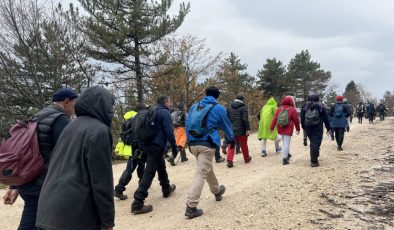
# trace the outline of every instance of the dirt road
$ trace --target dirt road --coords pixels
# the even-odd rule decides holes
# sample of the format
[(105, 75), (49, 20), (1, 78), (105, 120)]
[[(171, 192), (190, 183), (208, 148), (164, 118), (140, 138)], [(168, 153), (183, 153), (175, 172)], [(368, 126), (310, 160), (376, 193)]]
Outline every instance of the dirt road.
[[(151, 188), (147, 203), (155, 206), (152, 213), (137, 216), (130, 213), (131, 198), (125, 201), (116, 200), (116, 229), (394, 229), (394, 119), (388, 119), (382, 123), (378, 122), (374, 125), (353, 123), (350, 133), (346, 133), (343, 152), (337, 152), (335, 142), (326, 137), (323, 142), (320, 160), (320, 167), (314, 168), (309, 167), (309, 147), (302, 146), (302, 136), (294, 136), (291, 145), (291, 152), (293, 156), (289, 165), (282, 166), (281, 155), (273, 153), (275, 144), (269, 143), (268, 157), (264, 158), (260, 157), (260, 144), (253, 134), (249, 140), (250, 151), (253, 158), (251, 164), (245, 164), (240, 154), (235, 157), (234, 168), (228, 169), (224, 163), (214, 164), (216, 174), (220, 183), (225, 185), (227, 190), (221, 202), (216, 202), (207, 185), (204, 187), (199, 207), (204, 210), (204, 216), (190, 220), (184, 217), (185, 201), (195, 170), (195, 162), (191, 155), (188, 156), (190, 160), (175, 167), (167, 166), (171, 182), (178, 186), (174, 195), (166, 199), (162, 198), (160, 187), (156, 178)], [(11, 206), (0, 205), (0, 226), (1, 230), (16, 229), (22, 210), (22, 202), (19, 198), (15, 205)], [(126, 164), (114, 165), (114, 178), (116, 182)], [(134, 177), (127, 189), (126, 194), (131, 197), (136, 188), (136, 181)]]

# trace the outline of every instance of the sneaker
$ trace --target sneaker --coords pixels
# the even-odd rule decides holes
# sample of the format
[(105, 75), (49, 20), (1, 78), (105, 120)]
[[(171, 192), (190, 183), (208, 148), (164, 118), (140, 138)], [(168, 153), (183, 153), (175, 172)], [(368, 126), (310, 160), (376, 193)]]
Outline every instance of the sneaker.
[(252, 159), (252, 157), (250, 155), (248, 160), (245, 160), (245, 163), (249, 163)]
[(222, 196), (225, 192), (225, 190), (226, 190), (224, 185), (220, 185), (219, 189), (219, 193), (215, 195), (215, 197), (216, 201), (220, 201), (222, 200)]
[(307, 139), (303, 139), (303, 144), (304, 146), (308, 146), (307, 141)]
[(151, 212), (153, 210), (153, 206), (151, 205), (145, 205), (141, 207), (142, 208), (136, 209), (132, 208), (131, 212), (134, 214), (138, 215), (139, 214), (143, 214)]
[(223, 147), (222, 145), (221, 149), (223, 154), (226, 155), (227, 153), (227, 147)]
[(276, 153), (278, 153), (282, 152), (282, 147), (278, 147), (280, 148), (276, 149)]
[(176, 188), (175, 184), (171, 184), (170, 186), (170, 190), (166, 192), (163, 192), (163, 196), (164, 198), (168, 198), (172, 193), (175, 193), (173, 192), (177, 189)]
[(262, 152), (262, 157), (266, 157), (267, 155), (266, 151), (264, 149)]
[(289, 163), (288, 159), (283, 159), (283, 165), (288, 165)]
[(128, 198), (127, 195), (122, 194), (124, 193), (120, 193), (116, 191), (114, 191), (114, 197), (118, 198), (120, 200), (126, 200)]
[(217, 159), (216, 162), (217, 163), (221, 163), (225, 161), (225, 159), (221, 157), (222, 158)]
[(311, 162), (311, 167), (318, 167), (319, 165), (319, 163), (317, 162)]
[(195, 208), (197, 207), (192, 208), (187, 206), (186, 209), (185, 216), (186, 216), (190, 219), (204, 215), (203, 214), (203, 210), (201, 209)]
[(340, 146), (338, 146), (337, 149), (339, 151), (343, 151), (343, 148)]
[(167, 160), (171, 165), (172, 166), (176, 166), (174, 159), (174, 157), (173, 156), (169, 156), (167, 159)]
[(227, 163), (227, 167), (232, 168), (233, 166), (233, 162), (232, 161), (228, 161)]

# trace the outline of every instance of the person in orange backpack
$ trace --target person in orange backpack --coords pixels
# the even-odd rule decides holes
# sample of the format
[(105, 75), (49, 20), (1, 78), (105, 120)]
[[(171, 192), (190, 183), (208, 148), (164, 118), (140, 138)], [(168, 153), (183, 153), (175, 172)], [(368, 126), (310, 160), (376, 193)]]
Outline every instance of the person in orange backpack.
[(296, 129), (296, 134), (299, 135), (300, 131), (300, 123), (297, 112), (295, 108), (295, 102), (293, 96), (286, 96), (282, 101), (281, 106), (277, 110), (271, 123), (270, 130), (272, 133), (277, 125), (278, 134), (282, 135), (283, 141), (283, 165), (289, 164), (289, 160), (291, 156), (290, 152), (290, 148), (291, 138), (293, 134), (294, 130), (294, 125)]

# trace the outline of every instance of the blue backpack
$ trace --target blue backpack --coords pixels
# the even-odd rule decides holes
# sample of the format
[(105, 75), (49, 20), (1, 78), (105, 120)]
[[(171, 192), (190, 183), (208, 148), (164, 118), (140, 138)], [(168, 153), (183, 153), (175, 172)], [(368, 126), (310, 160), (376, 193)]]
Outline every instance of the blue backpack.
[(336, 118), (340, 118), (343, 117), (343, 105), (341, 104), (337, 104), (334, 111), (334, 115)]
[(210, 133), (216, 129), (207, 129), (207, 115), (215, 105), (219, 104), (218, 103), (214, 103), (205, 105), (201, 105), (199, 102), (198, 104), (194, 104), (191, 108), (188, 115), (189, 117), (189, 121), (187, 125), (189, 134), (194, 137), (200, 138)]

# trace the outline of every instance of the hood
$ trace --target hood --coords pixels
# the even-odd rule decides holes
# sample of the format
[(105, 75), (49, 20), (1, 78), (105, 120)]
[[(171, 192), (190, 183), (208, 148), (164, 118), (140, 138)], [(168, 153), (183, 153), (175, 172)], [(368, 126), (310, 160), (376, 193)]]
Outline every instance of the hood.
[(202, 105), (211, 104), (216, 102), (217, 103), (216, 99), (212, 96), (205, 96), (201, 101), (201, 103)]
[(138, 112), (132, 111), (128, 111), (128, 112), (124, 114), (124, 119), (127, 120), (128, 120), (134, 117), (137, 113)]
[(281, 105), (286, 105), (290, 106), (295, 107), (294, 100), (292, 96), (286, 96), (282, 101)]
[(266, 105), (274, 106), (277, 107), (277, 103), (275, 99), (272, 97), (267, 101)]
[(239, 108), (243, 106), (245, 106), (245, 105), (242, 101), (238, 100), (236, 100), (231, 103), (231, 107), (235, 109)]
[(114, 100), (112, 95), (109, 91), (102, 87), (98, 86), (94, 86), (85, 90), (82, 94), (77, 100), (75, 106), (75, 112), (77, 116), (88, 116), (93, 117), (99, 120), (105, 124), (110, 127), (112, 122), (113, 112), (113, 108)]

